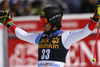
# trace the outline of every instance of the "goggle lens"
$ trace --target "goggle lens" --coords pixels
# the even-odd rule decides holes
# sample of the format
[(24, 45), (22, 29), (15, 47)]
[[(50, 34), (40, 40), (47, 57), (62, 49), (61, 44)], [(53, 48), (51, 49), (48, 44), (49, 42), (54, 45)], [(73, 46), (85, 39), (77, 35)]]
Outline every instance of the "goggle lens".
[(47, 19), (46, 18), (40, 17), (41, 22), (43, 25), (47, 24)]

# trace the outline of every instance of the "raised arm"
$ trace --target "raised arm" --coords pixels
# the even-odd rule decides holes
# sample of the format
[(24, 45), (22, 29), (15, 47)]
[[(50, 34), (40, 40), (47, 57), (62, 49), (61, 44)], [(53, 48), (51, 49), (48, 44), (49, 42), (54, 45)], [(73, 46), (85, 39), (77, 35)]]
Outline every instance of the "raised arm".
[(11, 13), (10, 12), (2, 11), (0, 13), (0, 23), (4, 24), (7, 28), (11, 30), (19, 39), (29, 42), (35, 44), (35, 41), (38, 35), (33, 33), (28, 33), (21, 29), (16, 26), (13, 22), (11, 17)]
[[(72, 44), (73, 43), (78, 41), (86, 37), (91, 34), (95, 27), (99, 19), (98, 20), (99, 17), (97, 15), (97, 11), (95, 11), (95, 13), (93, 17), (92, 17), (90, 21), (85, 27), (86, 28), (84, 28), (81, 30), (80, 30), (73, 32), (64, 32), (62, 36), (62, 42), (65, 47), (65, 48), (69, 49)], [(65, 38), (65, 36), (66, 36), (66, 37)]]

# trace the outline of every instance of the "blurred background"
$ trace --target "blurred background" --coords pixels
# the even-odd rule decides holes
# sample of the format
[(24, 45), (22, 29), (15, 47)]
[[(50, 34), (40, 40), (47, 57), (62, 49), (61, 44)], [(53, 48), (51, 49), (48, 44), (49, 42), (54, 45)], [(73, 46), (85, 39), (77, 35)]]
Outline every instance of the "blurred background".
[[(100, 4), (100, 0), (0, 0), (0, 10), (6, 11), (10, 11), (11, 12), (13, 17), (13, 21), (16, 25), (17, 26), (22, 29), (30, 33), (34, 33), (38, 34), (42, 32), (43, 32), (43, 30), (40, 21), (39, 16), (42, 9), (48, 5), (51, 5), (59, 7), (63, 12), (64, 14), (62, 21), (62, 30), (65, 31), (72, 31), (79, 30), (85, 27), (88, 22), (90, 22), (90, 17), (92, 17), (98, 4)], [(30, 43), (23, 41), (19, 39), (8, 29), (1, 24), (0, 25), (0, 67), (37, 67), (38, 59), (38, 45), (34, 44), (34, 45)], [(94, 63), (91, 61), (93, 57), (95, 43), (97, 31), (97, 25), (92, 34), (85, 38), (75, 43), (73, 43), (69, 51), (67, 56), (66, 57), (66, 66), (64, 67), (100, 67), (100, 36), (99, 38), (97, 47), (96, 58), (97, 61)]]
[(11, 12), (13, 16), (26, 16), (33, 15), (31, 16), (35, 15), (39, 15), (41, 11), (41, 9), (45, 7), (46, 5), (51, 4), (51, 5), (59, 7), (63, 12), (65, 14), (70, 14), (85, 13), (91, 13), (95, 11), (97, 4), (99, 4), (100, 2), (100, 0), (0, 0), (0, 10), (9, 11)]

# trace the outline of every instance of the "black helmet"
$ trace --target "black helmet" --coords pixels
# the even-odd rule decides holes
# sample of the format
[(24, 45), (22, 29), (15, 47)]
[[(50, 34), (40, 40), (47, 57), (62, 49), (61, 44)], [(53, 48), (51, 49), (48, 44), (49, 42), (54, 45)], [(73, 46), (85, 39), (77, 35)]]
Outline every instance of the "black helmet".
[(53, 27), (60, 23), (62, 19), (63, 14), (61, 10), (57, 7), (49, 6), (50, 7), (45, 7), (41, 12), (40, 17), (42, 17), (47, 19), (47, 23), (50, 23), (52, 27)]

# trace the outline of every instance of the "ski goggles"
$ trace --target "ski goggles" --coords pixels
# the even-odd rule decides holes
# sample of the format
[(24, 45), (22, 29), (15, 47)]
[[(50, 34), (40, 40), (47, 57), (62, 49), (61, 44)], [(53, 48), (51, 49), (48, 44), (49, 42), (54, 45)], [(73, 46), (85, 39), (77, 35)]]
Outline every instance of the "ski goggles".
[(46, 18), (42, 17), (40, 17), (41, 23), (42, 24), (44, 25), (48, 23)]

